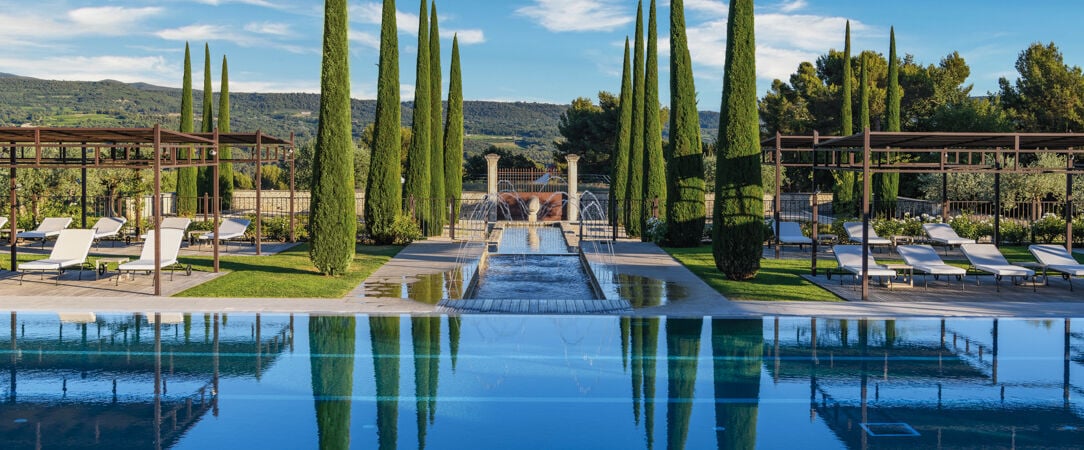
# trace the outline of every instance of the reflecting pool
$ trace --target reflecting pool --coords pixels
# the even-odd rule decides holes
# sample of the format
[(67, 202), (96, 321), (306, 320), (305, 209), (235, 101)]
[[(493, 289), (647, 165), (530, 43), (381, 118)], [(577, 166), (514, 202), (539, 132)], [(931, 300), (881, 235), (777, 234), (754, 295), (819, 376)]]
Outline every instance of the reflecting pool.
[(206, 448), (242, 445), (246, 448), (750, 448), (1079, 447), (1084, 439), (1084, 331), (1079, 320), (956, 319), (840, 320), (818, 318), (704, 319), (542, 316), (340, 317), (222, 314), (9, 314), (0, 317), (0, 448)]

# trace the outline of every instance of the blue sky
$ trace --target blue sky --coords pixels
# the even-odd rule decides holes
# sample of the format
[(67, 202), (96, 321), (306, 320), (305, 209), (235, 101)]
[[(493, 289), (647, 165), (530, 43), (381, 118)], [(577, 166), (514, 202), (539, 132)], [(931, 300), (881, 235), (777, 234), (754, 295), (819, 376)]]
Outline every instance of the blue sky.
[[(50, 79), (139, 81), (179, 88), (185, 41), (191, 41), (197, 81), (203, 64), (203, 43), (210, 43), (216, 91), (222, 55), (228, 55), (232, 92), (318, 92), (323, 1), (311, 0), (0, 0), (0, 72)], [(771, 0), (756, 2), (758, 86), (762, 95), (773, 78), (786, 78), (801, 61), (811, 61), (831, 48), (842, 49), (845, 20), (852, 22), (854, 48), (887, 52), (889, 27), (895, 25), (899, 52), (913, 54), (920, 63), (935, 64), (951, 51), (959, 51), (971, 67), (975, 94), (996, 91), (998, 77), (1016, 78), (1014, 64), (1018, 54), (1033, 42), (1056, 42), (1070, 65), (1084, 65), (1084, 40), (1076, 35), (1084, 4), (1071, 0), (1044, 0), (1021, 4), (1004, 0), (913, 0), (905, 2), (875, 2), (859, 0)], [(446, 87), (452, 33), (460, 35), (465, 96), (469, 100), (486, 100), (567, 103), (579, 96), (594, 97), (599, 90), (619, 91), (624, 38), (634, 32), (635, 0), (447, 0), (438, 2)], [(685, 0), (687, 24), (701, 109), (718, 110), (725, 41), (726, 3), (720, 0)], [(375, 98), (381, 2), (350, 0), (352, 92), (356, 98)], [(403, 100), (413, 98), (418, 1), (398, 0)], [(669, 0), (659, 1), (660, 71), (663, 102), (667, 102)]]

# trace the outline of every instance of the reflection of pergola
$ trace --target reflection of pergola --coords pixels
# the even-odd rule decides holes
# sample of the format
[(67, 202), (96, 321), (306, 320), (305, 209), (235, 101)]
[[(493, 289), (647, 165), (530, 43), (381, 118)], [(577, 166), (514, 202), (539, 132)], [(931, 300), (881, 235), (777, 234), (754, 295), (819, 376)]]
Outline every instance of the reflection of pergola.
[[(763, 142), (765, 163), (776, 165), (777, 180), (782, 167), (806, 167), (816, 171), (849, 171), (858, 173), (863, 184), (862, 208), (863, 234), (869, 231), (872, 175), (876, 173), (928, 173), (946, 175), (952, 173), (988, 173), (994, 175), (995, 203), (1001, 205), (1001, 175), (1006, 173), (1021, 174), (1066, 174), (1066, 246), (1072, 247), (1072, 175), (1084, 173), (1084, 165), (1077, 165), (1075, 159), (1084, 154), (1084, 134), (1066, 133), (948, 133), (872, 132), (867, 128), (864, 133), (844, 137), (824, 138), (817, 136), (776, 136)], [(1066, 166), (1061, 168), (1025, 167), (1020, 160), (1037, 157), (1043, 153), (1066, 157)], [(817, 233), (816, 217), (814, 213), (813, 233), (812, 272), (816, 276)], [(994, 243), (999, 242), (1000, 210), (995, 207), (994, 228)], [(863, 236), (863, 272), (867, 269), (869, 249), (867, 236)], [(780, 215), (780, 193), (777, 181), (775, 208), (776, 224)], [(868, 299), (869, 279), (862, 277), (862, 299)], [(942, 200), (947, 202), (947, 191), (943, 177)]]
[[(290, 163), (290, 234), (293, 241), (294, 183), (294, 142), (254, 133), (184, 133), (162, 129), (159, 124), (151, 128), (36, 128), (0, 127), (0, 168), (8, 168), (10, 172), (11, 231), (10, 252), (12, 270), (16, 270), (17, 253), (15, 232), (17, 225), (17, 169), (82, 169), (84, 181), (87, 169), (114, 169), (153, 170), (153, 218), (155, 225), (161, 221), (161, 174), (164, 169), (211, 167), (216, 181), (219, 177), (219, 163), (255, 163), (257, 175), (264, 162), (280, 161)], [(261, 254), (261, 183), (256, 182), (256, 253)], [(217, 232), (220, 223), (219, 183), (212, 183), (214, 228)], [(156, 269), (154, 275), (155, 295), (161, 295), (161, 269)], [(219, 271), (219, 244), (213, 239), (214, 272)], [(230, 159), (221, 159), (220, 146), (228, 146), (233, 150)], [(155, 261), (161, 261), (160, 239), (155, 239)], [(86, 197), (86, 183), (82, 185), (82, 206), (85, 223)]]

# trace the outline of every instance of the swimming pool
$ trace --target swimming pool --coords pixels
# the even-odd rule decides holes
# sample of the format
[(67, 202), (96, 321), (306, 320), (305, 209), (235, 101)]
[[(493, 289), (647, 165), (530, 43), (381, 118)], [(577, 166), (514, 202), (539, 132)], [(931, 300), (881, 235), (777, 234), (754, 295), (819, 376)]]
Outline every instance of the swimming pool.
[(209, 314), (10, 314), (0, 319), (0, 383), (6, 388), (0, 403), (0, 448), (103, 446), (122, 448), (203, 448), (241, 445), (254, 448), (314, 448), (319, 440), (333, 448), (489, 448), (817, 448), (1077, 446), (1084, 441), (1084, 332), (1080, 320), (964, 319), (837, 320), (818, 318), (702, 319), (548, 316), (450, 316), (418, 317)]

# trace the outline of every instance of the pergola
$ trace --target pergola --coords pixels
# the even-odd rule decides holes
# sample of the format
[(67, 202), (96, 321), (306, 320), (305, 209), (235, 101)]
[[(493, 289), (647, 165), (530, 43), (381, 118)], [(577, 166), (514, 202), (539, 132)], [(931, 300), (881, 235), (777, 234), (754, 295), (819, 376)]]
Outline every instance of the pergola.
[[(872, 175), (876, 173), (925, 173), (946, 175), (952, 173), (988, 173), (994, 175), (995, 203), (1001, 205), (1001, 175), (1006, 173), (1029, 174), (1066, 174), (1066, 247), (1072, 249), (1072, 197), (1073, 175), (1084, 173), (1084, 134), (1070, 133), (958, 133), (936, 132), (874, 132), (866, 128), (863, 133), (843, 137), (795, 136), (778, 135), (762, 142), (764, 164), (776, 165), (776, 185), (774, 213), (777, 224), (781, 214), (779, 180), (782, 167), (805, 167), (817, 171), (852, 171), (860, 174), (863, 187), (862, 206), (863, 235), (869, 231)], [(1020, 162), (1042, 154), (1052, 154), (1065, 157), (1066, 166), (1058, 168), (1028, 167)], [(814, 206), (811, 272), (816, 275), (817, 234), (816, 211)], [(1000, 210), (995, 207), (994, 226), (994, 244), (999, 242)], [(863, 272), (868, 269), (868, 236), (863, 236)], [(862, 299), (868, 300), (869, 277), (862, 277)], [(943, 182), (942, 189), (943, 202), (947, 202), (947, 188)]]
[[(211, 167), (214, 180), (219, 178), (219, 163), (255, 163), (257, 175), (263, 163), (275, 161), (288, 163), (290, 168), (290, 239), (294, 241), (294, 148), (293, 137), (287, 140), (266, 136), (261, 133), (185, 133), (162, 129), (160, 125), (149, 128), (68, 128), (0, 127), (0, 168), (9, 168), (11, 213), (10, 228), (10, 254), (12, 271), (17, 270), (16, 219), (18, 211), (17, 190), (17, 169), (81, 169), (85, 181), (87, 169), (128, 169), (153, 171), (153, 220), (156, 225), (161, 221), (161, 174), (164, 169)], [(261, 189), (259, 181), (256, 185), (256, 253), (261, 254)], [(221, 221), (219, 183), (213, 183), (213, 202), (214, 228), (217, 233)], [(154, 295), (161, 295), (161, 268), (154, 271)], [(219, 272), (219, 243), (213, 238), (214, 272)], [(86, 182), (82, 185), (83, 226), (86, 226)], [(155, 239), (155, 265), (160, 267), (161, 256), (160, 239)], [(226, 145), (233, 149), (230, 159), (222, 159), (219, 149)]]

